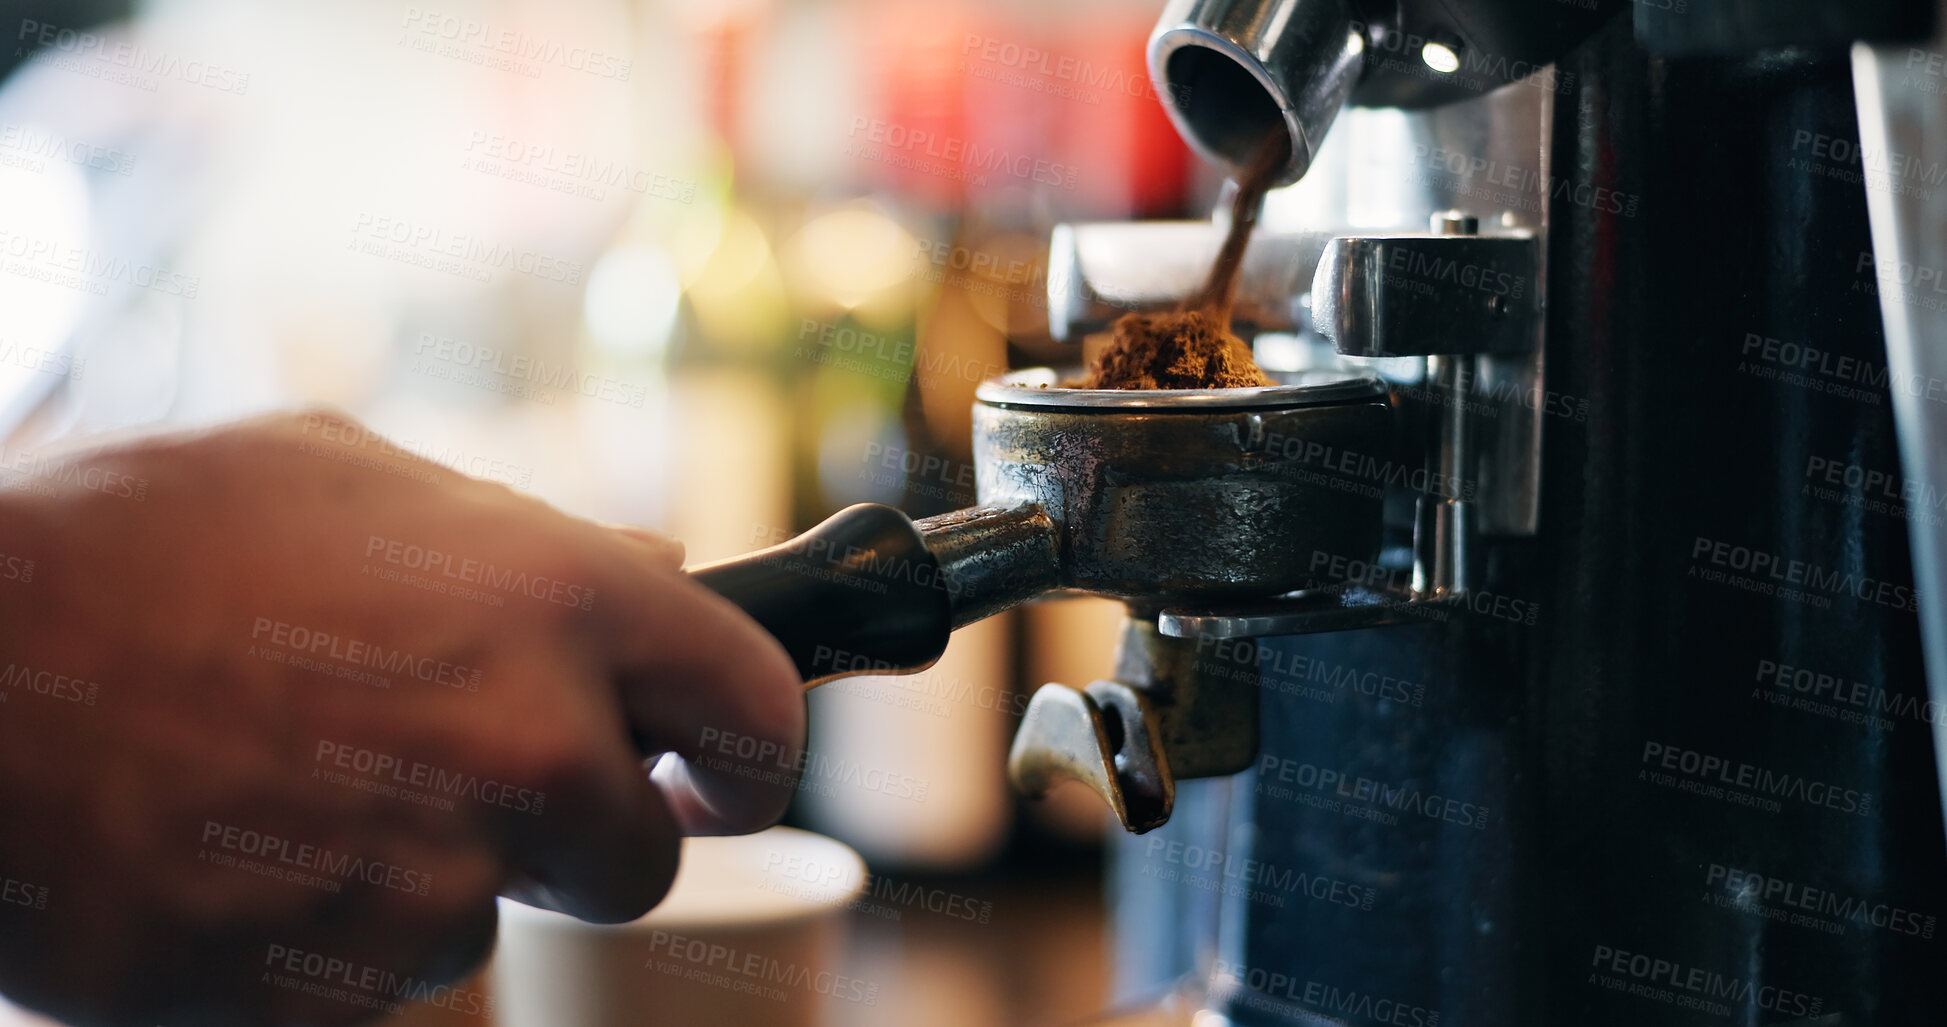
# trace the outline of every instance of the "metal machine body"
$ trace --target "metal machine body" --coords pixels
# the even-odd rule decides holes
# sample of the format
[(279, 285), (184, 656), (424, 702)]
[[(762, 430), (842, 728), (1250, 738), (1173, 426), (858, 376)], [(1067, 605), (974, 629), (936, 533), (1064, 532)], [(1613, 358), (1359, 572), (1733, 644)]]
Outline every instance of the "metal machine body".
[[(1472, 580), (1442, 617), (1353, 629), (1255, 609), (1165, 611), (1160, 626), (1195, 639), (1212, 670), (1247, 668), (1257, 675), (1259, 753), (1248, 774), (1178, 783), (1170, 823), (1120, 842), (1112, 862), (1119, 996), (1129, 1003), (1157, 997), (1159, 981), (1190, 981), (1204, 1025), (1923, 1025), (1947, 1015), (1932, 983), (1947, 888), (1933, 736), (1945, 707), (1929, 699), (1920, 645), (1924, 593), (1915, 593), (1908, 530), (1940, 530), (1931, 476), (1868, 493), (1864, 479), (1901, 481), (1892, 396), (1924, 369), (1915, 355), (1888, 363), (1880, 310), (1887, 284), (1859, 177), (1813, 155), (1811, 139), (1857, 139), (1849, 31), (1807, 16), (1802, 30), (1842, 45), (1756, 52), (1791, 30), (1727, 31), (1723, 4), (1695, 3), (1687, 37), (1715, 36), (1710, 56), (1653, 56), (1623, 15), (1531, 82), (1422, 112), (1341, 115), (1358, 151), (1320, 150), (1304, 182), (1345, 229), (1278, 236), (1270, 251), (1326, 262), (1330, 234), (1390, 239), (1446, 207), (1535, 238), (1543, 331), (1534, 351), (1474, 353), (1475, 375), (1403, 375), (1394, 398), (1435, 421), (1459, 389), (1479, 463)], [(1079, 330), (1131, 303), (1091, 225), (1057, 234), (1054, 302)], [(1246, 263), (1246, 309), (1322, 349), (1319, 300), (1267, 286), (1307, 276)], [(1411, 588), (1416, 545), (1394, 503), (1381, 588)], [(1678, 54), (1668, 13), (1643, 38)], [(1127, 255), (1142, 226), (1114, 226)]]

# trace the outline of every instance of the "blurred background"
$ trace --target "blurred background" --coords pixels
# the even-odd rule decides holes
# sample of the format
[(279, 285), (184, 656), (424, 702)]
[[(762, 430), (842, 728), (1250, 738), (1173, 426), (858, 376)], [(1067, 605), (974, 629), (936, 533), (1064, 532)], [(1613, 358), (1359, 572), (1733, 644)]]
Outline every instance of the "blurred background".
[[(1204, 215), (1220, 184), (1171, 131), (1142, 63), (1155, 0), (546, 0), (291, 3), (162, 0), (155, 3), (2, 4), (0, 118), (0, 443), (11, 454), (101, 433), (201, 424), (313, 403), (340, 407), (425, 458), (526, 491), (580, 516), (656, 528), (683, 539), (696, 563), (764, 547), (853, 502), (882, 501), (925, 516), (973, 503), (968, 416), (976, 383), (1007, 368), (1074, 359), (1046, 338), (1046, 232), (1058, 220)], [(789, 821), (846, 840), (886, 879), (990, 905), (983, 924), (892, 901), (855, 910), (849, 959), (888, 990), (874, 1007), (846, 1010), (847, 1023), (964, 1025), (1068, 1023), (1098, 1010), (1105, 994), (1097, 847), (1105, 813), (1079, 788), (1027, 805), (1005, 788), (1004, 751), (1028, 691), (1049, 679), (1080, 684), (1109, 672), (1118, 608), (1096, 599), (1044, 603), (967, 629), (928, 674), (835, 682), (811, 696), (814, 766)]]

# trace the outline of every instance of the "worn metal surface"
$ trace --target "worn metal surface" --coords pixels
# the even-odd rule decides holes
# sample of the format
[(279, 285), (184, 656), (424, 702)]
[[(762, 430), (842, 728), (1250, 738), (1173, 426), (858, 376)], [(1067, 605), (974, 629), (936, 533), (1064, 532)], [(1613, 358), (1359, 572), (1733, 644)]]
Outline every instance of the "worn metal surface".
[(1258, 669), (1255, 663), (1216, 658), (1215, 648), (1202, 640), (1173, 637), (1159, 633), (1153, 616), (1134, 610), (1125, 621), (1117, 655), (1116, 680), (1148, 696), (1154, 714), (1165, 766), (1172, 776), (1188, 778), (1231, 774), (1249, 768), (1258, 751)]
[(1164, 764), (1158, 721), (1150, 708), (1147, 696), (1115, 681), (1096, 681), (1082, 690), (1050, 683), (1037, 690), (1024, 714), (1010, 751), (1008, 773), (1012, 785), (1025, 796), (1039, 797), (1064, 778), (1078, 780), (1101, 796), (1128, 832), (1143, 833), (1168, 822), (1174, 805), (1174, 781)]
[[(1275, 374), (1278, 385), (1261, 387), (1155, 390), (1085, 389), (1060, 386), (1061, 382), (1074, 378), (1080, 371), (1059, 372), (1049, 368), (1028, 368), (980, 384), (976, 394), (982, 405), (1031, 411), (1192, 413), (1213, 411), (1288, 410), (1346, 402), (1377, 400), (1387, 395), (1384, 383), (1368, 372), (1353, 370), (1318, 370)], [(1102, 430), (1114, 430), (1114, 426), (1105, 424)]]
[(939, 565), (949, 598), (951, 627), (956, 629), (1034, 599), (1059, 587), (1059, 557), (1055, 523), (1037, 503), (1027, 503), (1013, 506), (981, 506), (922, 519), (914, 523)]
[(1144, 833), (1166, 823), (1172, 814), (1177, 780), (1228, 775), (1249, 768), (1258, 751), (1258, 670), (1255, 658), (1236, 659), (1227, 647), (1222, 653), (1207, 640), (1172, 637), (1158, 632), (1152, 611), (1132, 607), (1119, 642), (1114, 680), (1095, 681), (1082, 690), (1049, 683), (1035, 692), (1014, 742), (1008, 767), (1011, 783), (1025, 795), (1040, 796), (1058, 779), (1071, 776), (1098, 792), (1130, 833)]
[[(1168, 821), (1176, 778), (1229, 774), (1248, 767), (1257, 749), (1255, 668), (1206, 661), (1203, 642), (1158, 633), (1155, 609), (1168, 602), (1282, 594), (1371, 563), (1378, 554), (1384, 487), (1366, 468), (1391, 466), (1391, 411), (1378, 381), (1359, 375), (1313, 374), (1273, 388), (1133, 392), (1058, 388), (1058, 375), (1043, 368), (982, 386), (975, 412), (975, 451), (981, 507), (921, 525), (954, 545), (930, 543), (948, 576), (997, 601), (1057, 585), (1135, 601), (1112, 681), (1096, 681), (1083, 690), (1047, 684), (1032, 699), (1010, 753), (1009, 777), (1024, 794), (1041, 795), (1058, 777), (1075, 777), (1100, 794), (1128, 830), (1141, 833)], [(1039, 567), (1051, 529), (1058, 557)]]
[(1330, 569), (1372, 559), (1378, 552), (1384, 482), (1371, 476), (1395, 457), (1374, 447), (1390, 438), (1390, 410), (1372, 382), (1346, 392), (1354, 378), (1313, 389), (1212, 390), (1256, 394), (1262, 409), (1197, 408), (1194, 395), (1172, 407), (1167, 393), (1139, 393), (1154, 405), (1132, 409), (1082, 406), (1086, 390), (1016, 388), (1003, 402), (987, 390), (973, 412), (978, 498), (986, 505), (1039, 504), (1058, 525), (1061, 585), (1107, 596), (1156, 602), (1275, 595), (1331, 579)]

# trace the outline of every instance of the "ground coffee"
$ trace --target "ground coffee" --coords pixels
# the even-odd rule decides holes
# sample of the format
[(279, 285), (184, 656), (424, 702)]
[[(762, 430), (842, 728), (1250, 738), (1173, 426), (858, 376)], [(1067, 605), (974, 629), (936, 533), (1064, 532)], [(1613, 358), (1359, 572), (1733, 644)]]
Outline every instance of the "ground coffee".
[(1230, 332), (1230, 317), (1243, 256), (1263, 197), (1289, 158), (1289, 141), (1281, 128), (1262, 144), (1242, 179), (1234, 202), (1229, 230), (1204, 288), (1186, 298), (1175, 312), (1124, 315), (1112, 325), (1112, 341), (1097, 354), (1083, 379), (1064, 385), (1094, 389), (1182, 389), (1266, 386), (1275, 384), (1255, 363), (1248, 345)]

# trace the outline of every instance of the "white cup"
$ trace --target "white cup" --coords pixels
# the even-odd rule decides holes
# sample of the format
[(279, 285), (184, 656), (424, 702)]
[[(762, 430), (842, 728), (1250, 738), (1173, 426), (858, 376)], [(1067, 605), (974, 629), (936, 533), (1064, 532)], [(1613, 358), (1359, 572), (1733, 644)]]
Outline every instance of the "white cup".
[(497, 1023), (507, 1027), (630, 1027), (650, 1023), (672, 1027), (808, 1027), (857, 1021), (848, 1011), (877, 1003), (878, 985), (848, 975), (843, 950), (844, 911), (868, 884), (864, 864), (857, 853), (838, 841), (806, 831), (776, 827), (750, 836), (685, 839), (679, 871), (668, 897), (646, 916), (624, 925), (596, 925), (502, 899), (497, 947), (492, 966)]

